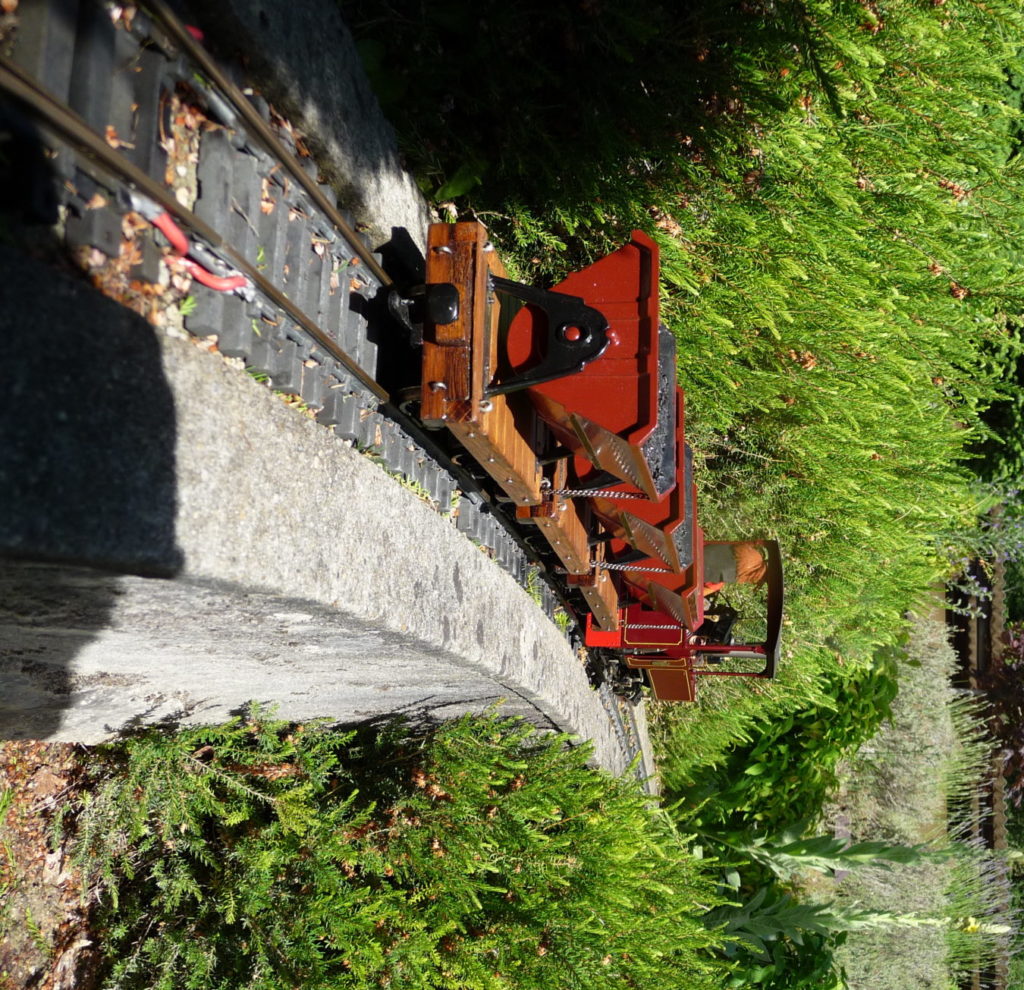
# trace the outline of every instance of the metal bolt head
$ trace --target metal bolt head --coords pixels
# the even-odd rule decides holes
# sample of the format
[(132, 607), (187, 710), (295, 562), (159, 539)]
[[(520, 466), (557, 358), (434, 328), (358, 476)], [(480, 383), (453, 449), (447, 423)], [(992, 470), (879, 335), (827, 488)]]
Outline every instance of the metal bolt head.
[(489, 412), (493, 410), (494, 406), (492, 401), (488, 399), (480, 401), (479, 407), (482, 412)]

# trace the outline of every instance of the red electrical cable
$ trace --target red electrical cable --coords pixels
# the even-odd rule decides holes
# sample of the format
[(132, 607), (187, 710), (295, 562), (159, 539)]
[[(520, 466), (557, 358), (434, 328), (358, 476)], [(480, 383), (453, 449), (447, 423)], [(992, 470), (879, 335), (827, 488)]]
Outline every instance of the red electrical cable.
[(222, 277), (214, 274), (193, 259), (186, 257), (189, 250), (189, 239), (166, 211), (159, 213), (151, 219), (151, 224), (162, 232), (169, 242), (174, 253), (182, 258), (183, 264), (197, 282), (216, 291), (229, 292), (247, 287), (248, 283), (246, 276), (240, 274)]
[(248, 279), (241, 274), (223, 277), (215, 275), (193, 260), (185, 257), (183, 263), (194, 279), (200, 283), (214, 290), (222, 292), (228, 292), (244, 288), (248, 285)]
[(167, 212), (162, 212), (150, 220), (152, 225), (161, 231), (170, 243), (172, 249), (176, 254), (184, 256), (188, 253), (189, 247), (188, 239), (184, 233), (177, 225)]

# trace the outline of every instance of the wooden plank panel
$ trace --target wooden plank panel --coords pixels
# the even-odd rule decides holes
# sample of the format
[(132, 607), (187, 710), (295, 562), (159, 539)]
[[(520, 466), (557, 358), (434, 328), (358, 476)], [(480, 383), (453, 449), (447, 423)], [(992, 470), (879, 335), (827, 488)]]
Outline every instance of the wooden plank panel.
[[(511, 415), (506, 404), (499, 395), (494, 401), (494, 407), (491, 411), (460, 422), (448, 422), (448, 427), (486, 472), (516, 504), (526, 506), (539, 504), (542, 500), (540, 485), (542, 475), (532, 448), (516, 433), (502, 428), (501, 423)], [(494, 434), (508, 436), (503, 446), (495, 442)]]
[(596, 576), (596, 583), (591, 586), (579, 586), (594, 617), (595, 622), (600, 630), (608, 632), (617, 630), (619, 625), (618, 594), (613, 582), (607, 572), (602, 570)]
[[(589, 512), (586, 505), (558, 495), (548, 494), (539, 506), (517, 509), (517, 518), (537, 527), (570, 575), (589, 575), (592, 571), (586, 521)], [(549, 471), (550, 490), (555, 491), (567, 487), (567, 465), (563, 460), (556, 463)]]
[(553, 501), (545, 502), (532, 517), (526, 520), (536, 525), (554, 551), (569, 574), (582, 575), (591, 573), (590, 554), (586, 532), (579, 509), (572, 501), (555, 497)]
[(453, 403), (467, 401), (470, 396), (470, 357), (472, 302), (467, 297), (467, 284), (472, 285), (471, 272), (467, 272), (464, 256), (457, 265), (455, 225), (435, 224), (428, 229), (428, 244), (426, 262), (426, 279), (428, 284), (454, 284), (459, 294), (459, 315), (452, 324), (425, 324), (422, 361), (421, 416), (424, 421), (435, 424), (446, 421), (453, 415)]
[[(569, 576), (568, 581), (582, 592), (599, 630), (606, 632), (614, 632), (620, 628), (621, 613), (619, 609), (619, 592), (615, 582), (608, 571), (596, 565), (587, 576)], [(605, 559), (605, 545), (599, 545), (596, 549), (595, 560), (600, 564)]]
[(541, 501), (540, 485), (542, 472), (530, 442), (518, 434), (508, 396), (485, 399), (485, 371), (495, 366), (498, 352), (498, 306), (490, 302), (489, 274), (506, 275), (502, 264), (488, 241), (486, 229), (477, 222), (433, 225), (429, 228), (426, 267), (428, 284), (450, 283), (456, 287), (460, 302), (458, 318), (450, 324), (427, 324), (424, 328), (421, 399), (421, 417), (430, 424), (445, 424), (509, 497), (519, 505), (535, 505)]
[(425, 324), (422, 366), (421, 417), (430, 424), (445, 424), (516, 505), (536, 505), (542, 501), (540, 487), (542, 472), (530, 441), (518, 434), (512, 404), (517, 399), (506, 396), (484, 397), (489, 381), (488, 371), (497, 365), (499, 308), (492, 300), (489, 275), (505, 276), (505, 270), (488, 239), (486, 229), (480, 223), (468, 222), (453, 224), (433, 224), (428, 231), (427, 284), (451, 283), (459, 294), (459, 315), (451, 324)]

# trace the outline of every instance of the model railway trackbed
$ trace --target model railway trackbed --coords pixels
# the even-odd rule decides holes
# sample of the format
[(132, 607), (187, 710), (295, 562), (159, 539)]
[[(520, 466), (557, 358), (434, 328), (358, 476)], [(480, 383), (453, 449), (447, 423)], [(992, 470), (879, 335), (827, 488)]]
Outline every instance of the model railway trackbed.
[[(81, 257), (98, 285), (138, 308), (148, 299), (178, 304), (185, 328), (280, 391), (294, 397), (323, 425), (371, 454), (426, 495), (441, 512), (456, 511), (458, 529), (485, 548), (500, 566), (538, 594), (550, 617), (560, 605), (558, 591), (539, 575), (523, 543), (502, 520), (501, 509), (419, 426), (404, 416), (378, 381), (381, 336), (394, 325), (386, 306), (392, 279), (343, 210), (299, 138), (258, 93), (246, 87), (236, 67), (218, 64), (162, 0), (149, 0), (142, 9), (80, 0), (21, 5), (11, 35), (0, 39), (0, 91), (7, 97), (1, 118), (25, 157), (23, 221), (58, 230), (66, 247)], [(629, 708), (603, 684), (600, 695), (624, 751), (632, 758), (641, 755)], [(638, 777), (650, 775), (640, 759)]]

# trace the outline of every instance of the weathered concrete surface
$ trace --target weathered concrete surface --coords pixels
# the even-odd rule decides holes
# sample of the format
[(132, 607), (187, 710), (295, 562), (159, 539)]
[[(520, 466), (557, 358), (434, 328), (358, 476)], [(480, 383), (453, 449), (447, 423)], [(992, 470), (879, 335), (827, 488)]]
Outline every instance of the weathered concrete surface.
[(567, 644), (525, 593), (452, 525), (363, 456), (279, 401), (264, 387), (188, 340), (169, 336), (74, 280), (7, 250), (0, 250), (0, 331), (14, 360), (5, 366), (0, 421), (0, 736), (95, 742), (132, 720), (175, 716), (192, 723), (219, 720), (249, 700), (277, 703), (283, 717), (350, 721), (397, 710), (446, 716), (506, 698), (506, 711), (594, 739), (599, 763), (619, 771), (624, 763), (606, 714)]
[(207, 34), (210, 43), (227, 55), (244, 54), (248, 78), (303, 134), (322, 172), (328, 177), (339, 196), (339, 204), (351, 211), (357, 221), (369, 227), (368, 235), (376, 248), (392, 240), (396, 230), (404, 231), (423, 252), (429, 211), (413, 180), (401, 167), (394, 131), (385, 120), (364, 73), (355, 45), (336, 4), (313, 0), (291, 0), (287, 3), (272, 3), (265, 0), (221, 0), (217, 4), (195, 3), (195, 16)]
[(8, 560), (0, 571), (0, 669), (5, 687), (0, 702), (0, 726), (7, 737), (33, 737), (59, 714), (50, 738), (96, 742), (129, 723), (166, 719), (193, 722), (219, 721), (250, 700), (274, 704), (292, 719), (327, 717), (353, 722), (393, 711), (440, 719), (501, 702), (502, 711), (547, 724), (532, 705), (516, 695), (514, 685), (499, 685), (485, 663), (454, 664), (452, 654), (401, 631), (361, 620), (346, 609), (185, 577), (174, 580), (157, 580), (64, 566)]

